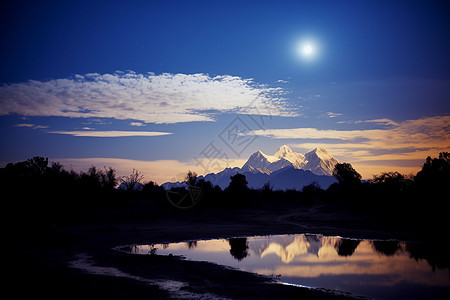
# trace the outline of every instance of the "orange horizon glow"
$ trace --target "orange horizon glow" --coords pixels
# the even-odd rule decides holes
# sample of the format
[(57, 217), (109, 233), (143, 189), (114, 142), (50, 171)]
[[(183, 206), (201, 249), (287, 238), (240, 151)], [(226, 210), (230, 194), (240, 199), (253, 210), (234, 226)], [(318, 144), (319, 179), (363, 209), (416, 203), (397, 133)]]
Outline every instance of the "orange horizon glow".
[[(175, 160), (161, 160), (149, 161), (125, 159), (113, 158), (65, 158), (51, 160), (60, 162), (66, 170), (87, 171), (92, 165), (98, 168), (111, 167), (115, 169), (118, 176), (128, 176), (134, 168), (144, 175), (144, 182), (152, 181), (160, 184), (170, 181), (183, 181), (186, 174), (189, 170), (195, 172), (199, 175), (206, 175), (212, 172), (216, 173), (222, 171), (218, 169), (205, 173), (203, 168), (193, 161), (189, 162), (182, 162)], [(367, 180), (371, 179), (376, 175), (386, 172), (398, 172), (404, 175), (416, 175), (420, 170), (427, 157), (423, 157), (423, 162), (413, 166), (385, 165), (379, 165), (355, 162), (354, 164), (350, 162), (357, 172), (361, 174), (363, 180)], [(247, 159), (229, 160), (228, 167), (242, 167), (245, 163)], [(431, 155), (431, 157), (438, 157), (438, 155)]]

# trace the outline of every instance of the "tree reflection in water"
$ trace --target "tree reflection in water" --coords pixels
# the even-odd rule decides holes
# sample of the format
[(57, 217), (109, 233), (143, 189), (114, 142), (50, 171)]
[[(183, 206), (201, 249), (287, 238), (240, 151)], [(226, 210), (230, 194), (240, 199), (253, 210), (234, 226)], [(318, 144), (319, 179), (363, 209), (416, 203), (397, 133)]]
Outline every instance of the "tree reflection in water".
[(230, 253), (233, 257), (239, 261), (243, 259), (248, 256), (248, 245), (247, 238), (230, 238), (232, 239), (228, 239), (229, 244), (231, 248), (230, 249)]
[(197, 247), (197, 241), (190, 241), (186, 242), (186, 243), (189, 249), (193, 249)]
[(400, 242), (396, 241), (385, 241), (379, 240), (381, 241), (374, 241), (372, 242), (374, 250), (381, 254), (388, 256), (392, 256), (396, 254), (397, 254), (398, 251), (402, 249)]
[(348, 239), (341, 239), (336, 242), (335, 247), (339, 256), (352, 256), (360, 242), (360, 240)]

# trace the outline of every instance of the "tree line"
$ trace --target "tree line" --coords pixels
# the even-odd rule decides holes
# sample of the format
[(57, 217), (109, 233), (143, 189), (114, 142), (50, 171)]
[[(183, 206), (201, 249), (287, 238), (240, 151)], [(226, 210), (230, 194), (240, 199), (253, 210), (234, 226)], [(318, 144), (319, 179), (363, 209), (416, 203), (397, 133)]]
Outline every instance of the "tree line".
[[(294, 190), (279, 191), (274, 189), (268, 181), (260, 190), (249, 189), (245, 175), (237, 174), (231, 177), (230, 184), (224, 190), (197, 176), (194, 172), (189, 171), (186, 175), (185, 181), (187, 185), (202, 188), (202, 197), (198, 208), (219, 207), (251, 207), (261, 205), (276, 205), (282, 202), (306, 205), (337, 203), (342, 207), (369, 211), (380, 216), (395, 215), (406, 212), (417, 217), (421, 215), (443, 217), (450, 180), (450, 154), (442, 151), (437, 158), (427, 157), (420, 171), (414, 176), (401, 174), (397, 172), (386, 172), (375, 176), (370, 180), (363, 181), (361, 175), (348, 163), (338, 163), (335, 167), (333, 174), (337, 181), (324, 191), (316, 182), (303, 187), (300, 191)], [(38, 213), (43, 218), (66, 212), (79, 212), (92, 208), (101, 209), (113, 203), (118, 204), (126, 202), (130, 197), (137, 197), (161, 206), (169, 206), (165, 189), (152, 181), (143, 184), (143, 175), (136, 169), (128, 176), (118, 177), (116, 171), (110, 167), (99, 168), (91, 167), (85, 172), (68, 171), (58, 162), (49, 163), (48, 158), (37, 156), (22, 162), (10, 163), (0, 170), (0, 181), (3, 203), (12, 211)]]

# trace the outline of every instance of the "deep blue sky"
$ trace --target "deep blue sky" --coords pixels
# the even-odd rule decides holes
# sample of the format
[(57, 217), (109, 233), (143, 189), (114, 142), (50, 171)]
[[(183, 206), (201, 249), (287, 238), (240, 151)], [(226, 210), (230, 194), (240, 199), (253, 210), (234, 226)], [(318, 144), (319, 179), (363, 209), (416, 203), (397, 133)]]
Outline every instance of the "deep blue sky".
[[(310, 75), (313, 82), (379, 79), (406, 77), (448, 79), (450, 75), (450, 63), (448, 57), (450, 50), (449, 5), (446, 1), (194, 1), (14, 1), (2, 8), (1, 23), (2, 40), (1, 57), (1, 82), (13, 82), (31, 79), (40, 80), (65, 77), (72, 74), (109, 73), (119, 70), (132, 70), (139, 73), (149, 72), (230, 74), (254, 78), (265, 83), (288, 76)], [(322, 58), (313, 66), (307, 66), (305, 73), (299, 72), (299, 62), (294, 62), (292, 49), (299, 40), (310, 37), (319, 40)]]
[[(158, 122), (151, 119), (121, 117), (113, 113), (89, 118), (66, 114), (70, 109), (51, 114), (25, 112), (23, 103), (34, 103), (33, 92), (23, 92), (31, 80), (45, 83), (65, 79), (73, 81), (77, 74), (84, 76), (90, 73), (113, 74), (117, 71), (145, 74), (207, 74), (211, 77), (228, 75), (246, 79), (253, 78), (255, 85), (283, 89), (283, 106), (295, 114), (273, 116), (263, 129), (315, 128), (321, 130), (335, 130), (402, 129), (413, 138), (416, 129), (404, 129), (411, 122), (448, 115), (450, 111), (450, 5), (447, 1), (278, 1), (14, 1), (0, 6), (0, 83), (4, 89), (0, 96), (0, 105), (4, 108), (0, 117), (0, 137), (4, 144), (0, 152), (1, 162), (24, 160), (37, 153), (55, 159), (72, 158), (116, 158), (149, 161), (167, 159), (189, 162), (237, 116), (247, 117), (236, 104), (228, 108), (216, 107), (214, 95), (209, 96), (211, 105), (196, 105), (195, 99), (189, 102), (190, 108), (215, 112), (209, 121)], [(289, 144), (300, 152), (308, 151), (304, 143), (328, 143), (332, 149), (334, 141), (322, 138), (294, 137), (281, 139), (263, 134), (239, 156), (229, 152), (229, 158), (243, 159), (256, 150), (272, 153), (282, 144)], [(141, 130), (173, 133), (169, 135), (154, 137), (78, 137), (50, 132), (77, 130)], [(420, 155), (433, 154), (449, 145), (448, 141), (438, 141), (428, 147), (410, 147), (405, 138), (405, 145), (396, 150), (397, 157), (378, 157), (386, 165), (391, 165), (403, 154), (410, 167), (416, 166)], [(367, 155), (392, 154), (392, 149), (368, 149), (365, 145), (361, 148), (335, 149), (337, 158), (365, 165), (369, 164)], [(303, 58), (296, 49), (303, 43), (313, 44), (313, 57)], [(158, 104), (162, 107), (170, 103), (171, 96), (165, 93)], [(94, 110), (86, 103), (75, 109), (86, 112)], [(362, 133), (358, 140), (344, 141), (351, 144), (368, 141)], [(84, 94), (78, 90), (71, 99), (77, 103)], [(442, 127), (449, 126), (448, 119), (439, 119)], [(130, 126), (130, 122), (141, 122), (144, 126)], [(373, 120), (387, 119), (393, 122), (373, 122)], [(11, 101), (23, 107), (11, 108)], [(369, 151), (359, 158), (358, 151)], [(66, 97), (60, 93), (54, 97)], [(92, 95), (89, 101), (97, 101)]]

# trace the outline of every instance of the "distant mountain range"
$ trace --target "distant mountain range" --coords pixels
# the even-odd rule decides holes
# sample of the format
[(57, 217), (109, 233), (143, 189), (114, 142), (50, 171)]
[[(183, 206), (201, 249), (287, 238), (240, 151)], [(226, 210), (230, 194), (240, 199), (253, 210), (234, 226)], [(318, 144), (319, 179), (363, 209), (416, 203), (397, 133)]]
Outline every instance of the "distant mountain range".
[[(263, 187), (268, 181), (274, 190), (294, 189), (299, 190), (304, 186), (315, 182), (325, 189), (335, 182), (335, 178), (332, 175), (333, 170), (338, 161), (323, 148), (317, 148), (303, 155), (295, 152), (287, 146), (283, 144), (273, 156), (265, 154), (260, 150), (252, 154), (242, 168), (227, 168), (220, 172), (216, 173), (212, 173), (198, 177), (210, 182), (214, 185), (217, 185), (223, 189), (229, 185), (230, 181), (230, 177), (238, 173), (245, 175), (250, 188), (258, 189)], [(166, 189), (183, 186), (183, 183), (177, 182), (174, 183), (168, 182), (161, 185)]]
[(332, 176), (334, 167), (338, 162), (335, 158), (330, 155), (326, 149), (322, 148), (317, 148), (309, 152), (304, 155), (293, 151), (292, 149), (285, 145), (282, 145), (273, 156), (267, 155), (260, 151), (253, 153), (241, 169), (245, 172), (270, 174), (281, 169), (292, 167), (291, 168), (309, 171), (316, 175), (323, 175)]

